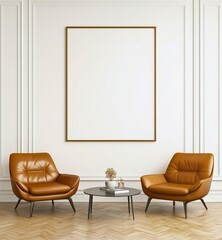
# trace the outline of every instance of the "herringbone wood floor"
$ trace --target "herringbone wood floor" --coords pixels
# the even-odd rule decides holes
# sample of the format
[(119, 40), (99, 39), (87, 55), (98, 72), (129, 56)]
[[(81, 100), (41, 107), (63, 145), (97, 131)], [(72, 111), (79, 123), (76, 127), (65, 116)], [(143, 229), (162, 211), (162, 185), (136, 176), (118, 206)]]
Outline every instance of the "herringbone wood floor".
[(208, 207), (208, 211), (206, 211), (201, 202), (195, 202), (188, 204), (188, 219), (184, 218), (183, 206), (182, 203), (177, 203), (174, 209), (171, 202), (152, 202), (146, 214), (144, 211), (145, 207), (145, 203), (134, 203), (135, 221), (132, 220), (132, 216), (128, 212), (127, 203), (94, 203), (93, 208), (93, 216), (89, 221), (87, 218), (88, 203), (75, 203), (76, 213), (73, 212), (69, 203), (56, 201), (54, 207), (48, 202), (36, 202), (33, 217), (29, 219), (29, 204), (25, 202), (20, 203), (18, 209), (14, 210), (15, 203), (0, 203), (0, 239), (3, 240), (25, 239), (30, 240), (80, 240), (84, 239), (91, 240), (107, 239), (111, 240), (118, 239), (137, 240), (144, 239), (153, 240), (158, 239), (162, 240), (171, 239), (175, 240), (190, 239), (214, 240), (218, 239), (222, 239), (222, 203), (207, 203)]

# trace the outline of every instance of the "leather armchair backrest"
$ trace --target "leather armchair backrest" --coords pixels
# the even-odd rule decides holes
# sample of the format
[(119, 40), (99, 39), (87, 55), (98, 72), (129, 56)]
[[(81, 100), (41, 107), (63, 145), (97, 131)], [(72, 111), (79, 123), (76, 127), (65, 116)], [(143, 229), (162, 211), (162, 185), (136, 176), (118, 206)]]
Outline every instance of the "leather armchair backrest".
[(176, 153), (172, 158), (167, 168), (165, 175), (165, 177), (168, 182), (186, 184), (192, 184), (196, 183), (196, 182), (206, 178), (212, 177), (214, 164), (213, 155), (209, 153)]
[(9, 168), (11, 177), (16, 180), (23, 183), (48, 182), (50, 182), (55, 181), (59, 174), (53, 161), (51, 157), (48, 153), (12, 153), (10, 156)]

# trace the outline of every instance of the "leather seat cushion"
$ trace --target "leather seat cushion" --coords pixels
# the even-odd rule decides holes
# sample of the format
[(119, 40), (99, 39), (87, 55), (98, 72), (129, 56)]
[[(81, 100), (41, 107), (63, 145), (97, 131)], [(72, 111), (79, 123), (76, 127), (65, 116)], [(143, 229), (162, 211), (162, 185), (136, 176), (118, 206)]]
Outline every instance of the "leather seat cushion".
[(61, 194), (66, 193), (70, 190), (71, 190), (70, 186), (66, 185), (56, 182), (42, 182), (38, 183), (31, 183), (27, 184), (28, 190), (30, 194), (39, 196), (46, 195)]
[(171, 195), (180, 196), (189, 194), (190, 190), (193, 185), (185, 184), (167, 183), (163, 183), (161, 184), (151, 185), (148, 189), (150, 192), (158, 194)]

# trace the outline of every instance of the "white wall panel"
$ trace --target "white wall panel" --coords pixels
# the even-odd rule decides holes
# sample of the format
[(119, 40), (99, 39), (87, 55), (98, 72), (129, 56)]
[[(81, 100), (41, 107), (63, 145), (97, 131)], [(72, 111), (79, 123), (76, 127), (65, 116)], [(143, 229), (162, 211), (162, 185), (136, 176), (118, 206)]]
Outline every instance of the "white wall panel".
[(201, 151), (204, 152), (212, 152), (215, 157), (215, 168), (214, 172), (215, 180), (218, 180), (222, 178), (221, 159), (221, 141), (222, 137), (221, 126), (221, 112), (222, 108), (221, 87), (221, 62), (222, 56), (221, 47), (221, 43), (222, 38), (221, 33), (222, 28), (221, 21), (221, 13), (222, 1), (201, 1), (201, 37), (200, 41), (201, 45), (201, 56), (200, 60), (201, 64), (200, 92), (201, 100), (201, 119), (200, 123), (201, 129), (200, 133)]
[[(142, 174), (155, 172), (164, 171), (167, 164), (173, 153), (180, 151), (193, 151), (193, 79), (192, 38), (193, 34), (192, 23), (192, 1), (86, 1), (30, 1), (29, 8), (29, 31), (30, 46), (29, 50), (30, 62), (29, 76), (30, 96), (30, 126), (29, 130), (30, 136), (30, 151), (47, 151), (51, 153), (55, 160), (60, 171), (73, 172), (78, 173), (82, 180), (80, 190), (95, 181), (103, 181), (105, 168), (112, 165), (117, 171), (118, 175), (127, 180), (133, 180), (128, 184), (135, 184), (140, 186), (139, 179)], [(73, 26), (71, 25), (84, 26), (157, 26), (157, 142), (153, 143), (101, 142), (69, 143), (65, 141), (65, 26)]]
[(21, 151), (21, 117), (22, 119), (21, 110), (21, 90), (22, 72), (21, 68), (22, 64), (21, 55), (21, 10), (19, 2), (13, 2), (8, 2), (0, 3), (0, 60), (1, 64), (0, 73), (0, 128), (0, 158), (1, 168), (0, 175), (2, 179), (6, 177), (8, 178), (8, 162), (9, 154), (14, 151), (15, 152)]

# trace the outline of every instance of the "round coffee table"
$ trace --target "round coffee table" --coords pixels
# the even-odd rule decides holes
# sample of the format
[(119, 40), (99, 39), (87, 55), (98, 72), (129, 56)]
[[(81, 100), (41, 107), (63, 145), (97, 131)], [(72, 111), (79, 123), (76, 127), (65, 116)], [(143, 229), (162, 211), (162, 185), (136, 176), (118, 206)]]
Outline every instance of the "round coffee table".
[(105, 192), (107, 191), (101, 190), (104, 188), (100, 187), (95, 187), (93, 188), (89, 188), (84, 190), (84, 193), (88, 195), (89, 195), (89, 199), (88, 214), (88, 220), (91, 214), (92, 217), (92, 210), (93, 200), (93, 196), (106, 197), (127, 197), (128, 199), (128, 210), (130, 214), (130, 207), (131, 205), (132, 216), (134, 221), (133, 199), (133, 196), (138, 195), (142, 192), (141, 191), (137, 189), (133, 188), (123, 188), (129, 191), (127, 192), (125, 192), (116, 194), (112, 194)]

